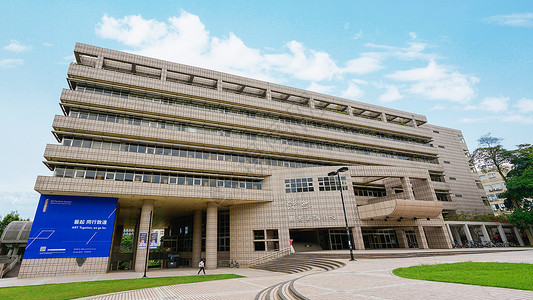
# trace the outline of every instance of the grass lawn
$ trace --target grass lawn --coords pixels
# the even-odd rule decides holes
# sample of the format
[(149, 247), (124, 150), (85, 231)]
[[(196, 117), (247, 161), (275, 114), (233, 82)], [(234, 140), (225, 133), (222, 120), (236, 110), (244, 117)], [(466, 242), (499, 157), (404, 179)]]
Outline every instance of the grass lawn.
[(0, 299), (6, 300), (9, 299), (69, 299), (104, 294), (123, 291), (153, 287), (171, 285), (224, 279), (239, 278), (244, 276), (232, 274), (221, 274), (217, 275), (178, 276), (174, 277), (145, 278), (114, 280), (80, 282), (29, 286), (0, 288)]
[(463, 262), (461, 263), (456, 263), (432, 265), (423, 265), (404, 268), (400, 268), (393, 270), (393, 274), (405, 278), (444, 282), (468, 284), (475, 285), (497, 287), (525, 290), (533, 290), (533, 264), (515, 263), (500, 263), (478, 262)]

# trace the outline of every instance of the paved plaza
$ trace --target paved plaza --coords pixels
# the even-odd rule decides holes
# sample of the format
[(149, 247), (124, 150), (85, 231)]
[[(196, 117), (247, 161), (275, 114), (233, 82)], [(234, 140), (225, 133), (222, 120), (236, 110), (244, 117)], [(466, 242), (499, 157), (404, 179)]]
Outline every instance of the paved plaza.
[[(371, 259), (359, 259), (353, 262), (344, 259), (346, 267), (327, 272), (313, 271), (295, 274), (285, 274), (245, 268), (236, 269), (222, 268), (208, 271), (208, 274), (218, 274), (231, 273), (247, 276), (244, 278), (188, 284), (151, 288), (90, 297), (85, 299), (213, 299), (253, 299), (262, 290), (277, 283), (298, 278), (294, 285), (297, 291), (310, 299), (476, 299), (533, 299), (533, 291), (528, 291), (416, 280), (400, 278), (391, 274), (394, 268), (425, 264), (435, 264), (470, 261), (483, 262), (496, 262), (533, 263), (533, 250), (516, 249), (504, 252), (486, 252), (493, 249), (479, 249), (479, 254), (452, 255), (456, 250), (444, 250), (451, 255), (405, 258)], [(143, 275), (131, 272), (116, 272), (97, 276), (63, 277), (27, 279), (8, 278), (0, 280), (0, 287), (68, 282), (136, 278)], [(148, 277), (194, 275), (198, 272), (195, 268), (179, 268), (181, 269), (149, 271)], [(391, 253), (402, 253), (402, 250), (390, 250)], [(376, 253), (383, 253), (388, 250), (382, 250)], [(365, 251), (366, 255), (371, 251)], [(429, 250), (418, 250), (422, 252)]]

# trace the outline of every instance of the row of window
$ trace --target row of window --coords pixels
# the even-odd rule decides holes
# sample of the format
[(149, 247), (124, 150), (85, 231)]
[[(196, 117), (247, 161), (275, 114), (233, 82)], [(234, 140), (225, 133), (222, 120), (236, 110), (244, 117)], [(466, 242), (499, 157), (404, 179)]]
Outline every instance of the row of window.
[(341, 181), (340, 183), (337, 177), (338, 176), (330, 176), (328, 177), (319, 177), (318, 180), (319, 191), (331, 191), (340, 190), (341, 188), (341, 183), (342, 181), (342, 188), (343, 190), (347, 190), (347, 186), (346, 177), (342, 176)]
[(314, 190), (313, 182), (312, 178), (299, 178), (295, 179), (286, 179), (285, 182), (285, 187), (286, 193), (307, 192), (313, 192)]
[(504, 190), (503, 189), (504, 186), (505, 188), (505, 183), (497, 183), (495, 184), (489, 185), (485, 185), (484, 188), (487, 192), (498, 191)]
[(354, 193), (356, 196), (373, 197), (385, 197), (386, 195), (386, 189), (372, 188), (356, 187), (358, 188), (354, 188)]
[(315, 164), (295, 161), (291, 161), (238, 155), (203, 151), (192, 150), (170, 147), (158, 147), (150, 145), (137, 144), (129, 143), (111, 142), (99, 140), (65, 137), (62, 141), (63, 145), (68, 146), (99, 149), (151, 154), (160, 155), (176, 156), (190, 158), (204, 159), (235, 162), (276, 166), (292, 168), (300, 168), (320, 166), (319, 164)]
[(307, 127), (319, 128), (332, 131), (336, 131), (354, 134), (374, 137), (401, 142), (419, 144), (429, 146), (429, 141), (388, 134), (359, 128), (349, 128), (342, 126), (313, 121), (288, 118), (281, 116), (235, 108), (231, 107), (197, 102), (192, 99), (175, 97), (175, 98), (157, 96), (141, 93), (131, 92), (119, 90), (79, 84), (75, 87), (77, 91), (86, 92), (111, 96), (164, 104), (213, 111), (228, 114), (243, 115), (248, 117), (257, 118)]
[(92, 179), (137, 182), (184, 185), (212, 187), (237, 188), (262, 190), (262, 183), (258, 181), (245, 180), (241, 179), (218, 177), (197, 176), (189, 175), (180, 175), (164, 173), (129, 171), (110, 169), (97, 168), (61, 167), (57, 166), (54, 170), (54, 176), (59, 177)]
[(329, 150), (367, 155), (422, 162), (436, 164), (437, 160), (433, 158), (411, 154), (400, 154), (389, 151), (353, 146), (343, 145), (299, 139), (291, 139), (280, 136), (260, 134), (231, 129), (231, 130), (208, 126), (200, 126), (177, 122), (162, 121), (156, 119), (132, 117), (125, 115), (119, 115), (95, 112), (93, 111), (72, 109), (69, 113), (71, 117), (134, 125), (167, 129), (197, 133), (238, 138), (250, 140), (260, 140), (265, 142), (291, 145), (296, 146)]

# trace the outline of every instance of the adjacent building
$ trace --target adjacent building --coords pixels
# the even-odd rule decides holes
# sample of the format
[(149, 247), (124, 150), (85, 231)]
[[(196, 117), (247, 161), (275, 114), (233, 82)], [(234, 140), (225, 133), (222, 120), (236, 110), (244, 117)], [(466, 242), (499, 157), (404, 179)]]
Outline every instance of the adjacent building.
[[(178, 265), (194, 265), (204, 257), (208, 268), (215, 268), (233, 258), (244, 265), (273, 251), (285, 253), (292, 243), (297, 252), (313, 249), (348, 249), (341, 194), (345, 200), (347, 222), (356, 249), (403, 248), (451, 248), (451, 239), (442, 216), (460, 210), (490, 212), (483, 189), (468, 163), (468, 150), (460, 131), (428, 124), (425, 116), (247, 78), (83, 44), (76, 44), (74, 51), (76, 61), (70, 65), (67, 76), (68, 87), (60, 95), (61, 115), (55, 116), (52, 126), (58, 144), (46, 145), (44, 156), (51, 175), (37, 177), (35, 189), (42, 194), (19, 277), (104, 273), (116, 269), (120, 261), (130, 261), (132, 270), (143, 271), (153, 229), (165, 230), (160, 252), (150, 255), (150, 259), (179, 254)], [(122, 236), (126, 229), (134, 232), (134, 253), (119, 253)], [(342, 167), (348, 168), (338, 176), (327, 176)]]

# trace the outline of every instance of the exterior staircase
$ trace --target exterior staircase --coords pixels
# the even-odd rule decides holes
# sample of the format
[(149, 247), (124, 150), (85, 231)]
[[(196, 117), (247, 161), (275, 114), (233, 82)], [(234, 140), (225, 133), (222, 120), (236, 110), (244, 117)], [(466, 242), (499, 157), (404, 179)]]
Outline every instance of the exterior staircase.
[(297, 253), (270, 260), (264, 263), (250, 267), (253, 268), (276, 272), (280, 272), (289, 274), (306, 273), (291, 280), (285, 281), (266, 288), (256, 295), (255, 300), (278, 300), (307, 299), (307, 298), (294, 289), (294, 282), (299, 279), (308, 275), (314, 274), (318, 272), (323, 272), (332, 270), (343, 267), (345, 263), (332, 259), (324, 258), (319, 255), (301, 253)]

